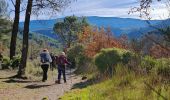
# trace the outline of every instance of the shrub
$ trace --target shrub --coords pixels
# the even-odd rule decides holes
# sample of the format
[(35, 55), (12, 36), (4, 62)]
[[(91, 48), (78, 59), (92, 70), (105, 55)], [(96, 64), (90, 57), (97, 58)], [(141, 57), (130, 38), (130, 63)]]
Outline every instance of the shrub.
[(129, 60), (132, 55), (129, 51), (123, 49), (113, 48), (109, 48), (107, 49), (102, 49), (95, 57), (95, 64), (101, 73), (102, 72), (106, 72), (108, 70), (112, 71), (114, 70), (114, 66), (118, 64), (119, 63), (128, 63)]
[(76, 73), (79, 74), (90, 73), (95, 70), (96, 70), (96, 69), (93, 63), (92, 64), (92, 59), (91, 59), (84, 54), (84, 50), (85, 50), (83, 45), (79, 44), (76, 45), (72, 47), (68, 50), (68, 54), (67, 54), (69, 59), (72, 63), (72, 67), (73, 66), (77, 68)]
[(2, 65), (2, 69), (8, 69), (11, 64), (10, 59), (10, 58), (5, 56), (4, 58), (3, 56)]
[(148, 74), (152, 69), (153, 68), (155, 67), (156, 63), (156, 59), (155, 59), (150, 56), (145, 56), (141, 61), (141, 65), (142, 69), (146, 69), (145, 70)]
[(14, 58), (11, 60), (11, 66), (14, 70), (14, 68), (18, 68), (19, 65), (21, 60), (21, 56), (17, 55), (19, 56), (12, 57)]
[(43, 71), (42, 71), (41, 67), (34, 64), (35, 61), (28, 61), (27, 64), (26, 70), (26, 74), (29, 76), (33, 76), (36, 77), (34, 76), (38, 77), (43, 75)]
[(135, 56), (130, 52), (127, 52), (123, 54), (122, 59), (122, 63), (124, 64), (128, 64), (129, 62), (132, 58), (133, 57)]
[(81, 65), (83, 63), (84, 59), (85, 58), (83, 53), (84, 51), (84, 47), (83, 46), (78, 44), (79, 45), (76, 45), (72, 47), (68, 50), (68, 54), (66, 55), (68, 55), (68, 59), (72, 62), (73, 66), (76, 67), (76, 64)]
[(157, 74), (165, 78), (168, 78), (170, 81), (170, 59), (161, 58), (163, 59), (158, 59), (157, 62)]

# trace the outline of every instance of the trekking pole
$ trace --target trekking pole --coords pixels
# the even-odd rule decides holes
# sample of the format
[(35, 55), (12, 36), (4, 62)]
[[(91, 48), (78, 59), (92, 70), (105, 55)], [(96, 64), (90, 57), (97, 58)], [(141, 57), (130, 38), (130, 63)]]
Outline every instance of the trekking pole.
[(71, 85), (72, 83), (72, 79), (71, 70), (71, 66), (70, 69), (70, 75)]
[(52, 70), (52, 77), (53, 81), (55, 81), (54, 78), (54, 71), (53, 66), (51, 70)]

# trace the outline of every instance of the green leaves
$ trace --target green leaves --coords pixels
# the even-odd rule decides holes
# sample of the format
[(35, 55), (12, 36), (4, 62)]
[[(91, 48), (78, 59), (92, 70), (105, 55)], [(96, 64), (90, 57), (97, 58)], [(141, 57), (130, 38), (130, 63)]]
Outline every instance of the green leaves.
[(82, 28), (86, 25), (88, 25), (84, 17), (82, 20), (81, 20), (77, 18), (77, 17), (73, 15), (74, 16), (69, 16), (65, 17), (63, 21), (59, 22), (58, 22), (55, 24), (53, 29), (56, 34), (58, 34), (61, 39), (62, 39), (63, 43), (69, 47), (70, 47), (70, 45), (78, 39), (78, 33), (79, 33), (84, 29)]

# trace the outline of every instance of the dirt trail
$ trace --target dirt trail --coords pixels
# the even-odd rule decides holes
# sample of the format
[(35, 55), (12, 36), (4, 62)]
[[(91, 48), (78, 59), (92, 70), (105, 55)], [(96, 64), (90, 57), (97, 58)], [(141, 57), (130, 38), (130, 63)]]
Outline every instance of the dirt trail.
[(8, 71), (0, 71), (0, 100), (42, 100), (44, 98), (48, 98), (48, 100), (58, 100), (60, 96), (61, 96), (65, 93), (69, 91), (71, 91), (70, 90), (74, 84), (81, 82), (81, 78), (80, 76), (76, 76), (73, 74), (69, 75), (68, 73), (67, 75), (67, 83), (63, 83), (61, 80), (62, 84), (55, 84), (54, 79), (49, 79), (48, 81), (44, 82), (39, 81), (25, 80), (12, 79), (4, 78), (12, 75), (12, 73)]

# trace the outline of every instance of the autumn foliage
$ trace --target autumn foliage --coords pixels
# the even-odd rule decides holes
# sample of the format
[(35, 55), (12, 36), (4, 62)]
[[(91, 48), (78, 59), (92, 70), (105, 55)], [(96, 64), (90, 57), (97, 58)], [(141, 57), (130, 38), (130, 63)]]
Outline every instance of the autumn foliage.
[(86, 49), (85, 47), (85, 53), (88, 57), (92, 57), (102, 49), (105, 48), (114, 48), (112, 47), (120, 48), (124, 48), (124, 47), (120, 41), (119, 40), (119, 39), (114, 38), (110, 29), (111, 28), (104, 29), (106, 28), (101, 27), (103, 28), (86, 27), (84, 27), (82, 33), (79, 34), (79, 42), (85, 45)]

